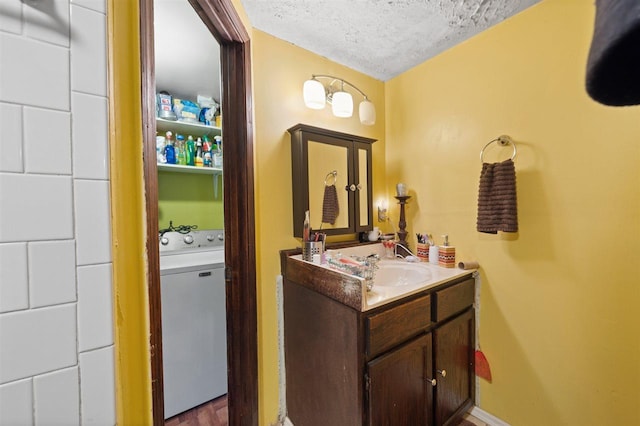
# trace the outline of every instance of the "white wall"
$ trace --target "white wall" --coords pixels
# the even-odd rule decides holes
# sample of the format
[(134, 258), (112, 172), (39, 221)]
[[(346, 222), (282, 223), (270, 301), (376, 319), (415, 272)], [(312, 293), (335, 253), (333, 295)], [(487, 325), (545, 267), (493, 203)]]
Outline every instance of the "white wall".
[(0, 0), (0, 424), (23, 425), (115, 424), (114, 369), (108, 152), (107, 97), (106, 0)]

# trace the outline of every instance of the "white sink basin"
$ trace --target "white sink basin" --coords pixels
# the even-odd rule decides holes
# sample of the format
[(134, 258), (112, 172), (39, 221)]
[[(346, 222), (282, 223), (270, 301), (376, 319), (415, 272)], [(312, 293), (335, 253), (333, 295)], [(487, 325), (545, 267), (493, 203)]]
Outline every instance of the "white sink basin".
[(426, 263), (412, 263), (401, 260), (394, 260), (382, 259), (378, 264), (379, 268), (375, 274), (371, 291), (366, 292), (366, 297), (363, 307), (363, 311), (379, 306), (450, 280), (471, 273), (467, 271), (451, 268), (446, 268)]
[(426, 281), (432, 278), (431, 270), (426, 266), (418, 264), (391, 262), (380, 262), (379, 267), (375, 274), (373, 283), (374, 287), (398, 287), (418, 284)]

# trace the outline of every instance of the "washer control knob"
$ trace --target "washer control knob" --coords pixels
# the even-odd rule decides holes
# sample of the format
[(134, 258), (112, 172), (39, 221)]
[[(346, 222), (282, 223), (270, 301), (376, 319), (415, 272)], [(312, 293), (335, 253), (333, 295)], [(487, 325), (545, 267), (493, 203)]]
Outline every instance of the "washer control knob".
[(222, 234), (218, 234), (218, 239), (219, 241), (223, 241), (224, 239), (224, 235)]
[(168, 237), (164, 236), (162, 236), (160, 241), (162, 245), (168, 245), (169, 241)]
[(214, 241), (215, 238), (214, 235), (210, 235), (212, 234), (208, 235), (207, 235), (206, 239), (208, 239), (206, 240), (210, 242)]
[(185, 235), (183, 239), (183, 241), (187, 244), (192, 244), (194, 240), (192, 235)]

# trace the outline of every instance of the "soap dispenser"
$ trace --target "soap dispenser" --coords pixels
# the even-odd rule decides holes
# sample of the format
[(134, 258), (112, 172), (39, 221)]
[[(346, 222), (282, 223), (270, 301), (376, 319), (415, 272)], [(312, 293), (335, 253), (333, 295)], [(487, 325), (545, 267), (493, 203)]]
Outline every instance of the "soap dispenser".
[(443, 245), (440, 246), (438, 252), (438, 262), (439, 266), (449, 268), (455, 268), (455, 247), (449, 246), (448, 235), (444, 234), (446, 235), (441, 236), (444, 238)]

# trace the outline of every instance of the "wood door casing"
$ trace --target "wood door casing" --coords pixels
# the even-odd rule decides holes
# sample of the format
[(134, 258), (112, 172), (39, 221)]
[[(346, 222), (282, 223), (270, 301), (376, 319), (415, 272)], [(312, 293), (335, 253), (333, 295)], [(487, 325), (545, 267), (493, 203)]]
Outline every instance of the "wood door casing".
[[(223, 127), (225, 138), (235, 142), (225, 146), (223, 183), (224, 191), (226, 289), (227, 320), (228, 396), (229, 425), (258, 425), (257, 317), (254, 203), (253, 142), (251, 108), (250, 42), (248, 34), (230, 0), (188, 0), (221, 46), (221, 61), (222, 103), (225, 113)], [(148, 293), (149, 301), (153, 424), (159, 426), (164, 424), (164, 412), (162, 362), (162, 337), (158, 239), (158, 204), (157, 171), (155, 147), (155, 82), (153, 30), (153, 0), (139, 0), (140, 10), (141, 69), (142, 73), (144, 164), (147, 222), (147, 253), (149, 265)]]

